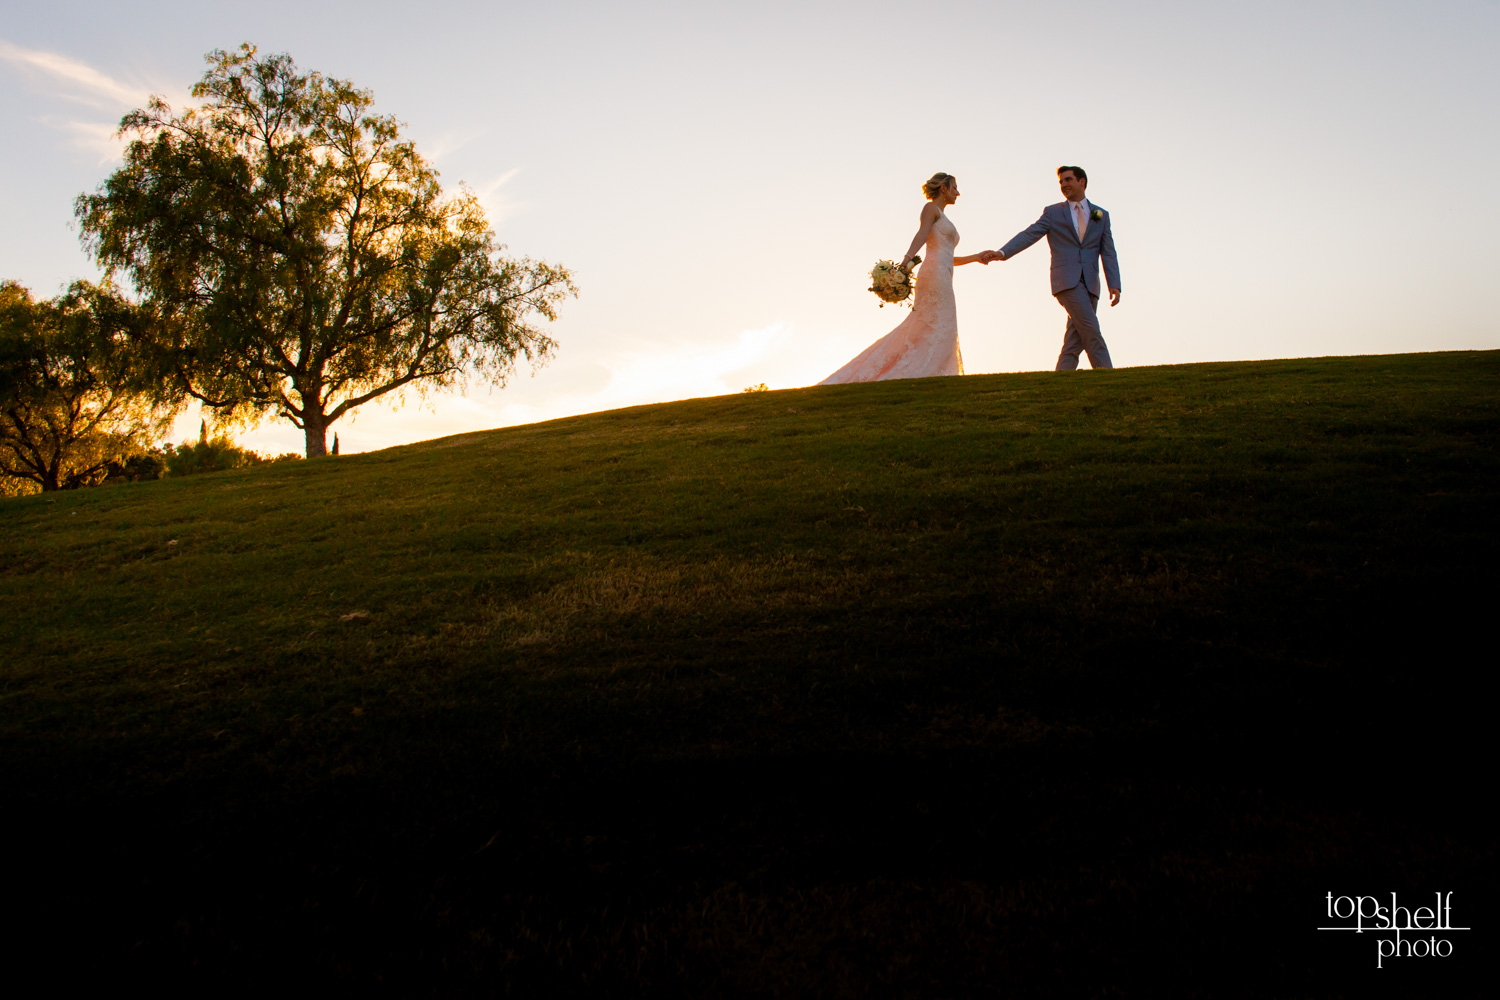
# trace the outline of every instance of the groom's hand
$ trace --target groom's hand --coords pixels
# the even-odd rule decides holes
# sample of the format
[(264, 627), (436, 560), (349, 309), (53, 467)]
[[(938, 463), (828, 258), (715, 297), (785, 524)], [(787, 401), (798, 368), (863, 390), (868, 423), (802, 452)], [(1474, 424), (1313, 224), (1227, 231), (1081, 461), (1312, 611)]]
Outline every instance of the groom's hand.
[(1120, 300), (1120, 290), (1111, 288), (1110, 290), (1110, 303), (1111, 307), (1118, 305)]

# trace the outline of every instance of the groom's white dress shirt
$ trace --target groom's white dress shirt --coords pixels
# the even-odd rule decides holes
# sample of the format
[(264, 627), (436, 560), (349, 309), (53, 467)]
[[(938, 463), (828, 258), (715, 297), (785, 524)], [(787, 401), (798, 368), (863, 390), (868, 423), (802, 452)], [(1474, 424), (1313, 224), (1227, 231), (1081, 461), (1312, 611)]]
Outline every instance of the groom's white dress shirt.
[(1070, 216), (1074, 223), (1077, 236), (1081, 243), (1088, 226), (1089, 204), (1086, 198), (1078, 202), (1068, 201)]

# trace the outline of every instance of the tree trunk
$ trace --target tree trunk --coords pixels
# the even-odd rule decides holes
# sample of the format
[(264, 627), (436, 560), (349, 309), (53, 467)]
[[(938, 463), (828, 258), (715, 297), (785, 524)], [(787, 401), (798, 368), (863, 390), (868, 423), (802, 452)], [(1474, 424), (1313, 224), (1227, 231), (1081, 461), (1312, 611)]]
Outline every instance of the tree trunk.
[(306, 455), (308, 459), (327, 456), (326, 440), (327, 421), (319, 405), (313, 406), (305, 406), (303, 418), (306, 446)]

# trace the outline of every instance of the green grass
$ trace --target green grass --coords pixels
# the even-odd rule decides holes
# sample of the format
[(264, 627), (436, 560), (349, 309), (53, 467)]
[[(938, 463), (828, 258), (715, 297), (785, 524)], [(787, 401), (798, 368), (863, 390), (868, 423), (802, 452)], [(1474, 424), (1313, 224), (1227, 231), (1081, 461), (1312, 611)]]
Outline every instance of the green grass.
[(911, 996), (1203, 990), (1281, 993), (1317, 974), (1365, 974), (1365, 955), (1313, 935), (1325, 892), (1454, 891), (1478, 905), (1496, 843), (1457, 761), (1481, 758), (1491, 610), (1500, 494), (1500, 352), (1178, 366), (1099, 373), (980, 376), (754, 393), (615, 411), (345, 457), (0, 502), (0, 748), (10, 850), (48, 871), (35, 932), (115, 971), (309, 981), (437, 993)]

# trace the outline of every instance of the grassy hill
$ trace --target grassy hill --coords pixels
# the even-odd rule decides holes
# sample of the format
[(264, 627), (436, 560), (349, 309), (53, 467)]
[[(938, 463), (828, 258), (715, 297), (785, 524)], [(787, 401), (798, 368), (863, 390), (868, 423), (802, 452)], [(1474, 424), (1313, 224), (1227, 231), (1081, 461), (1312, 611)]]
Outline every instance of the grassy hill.
[[(964, 377), (756, 393), (626, 409), (357, 455), (0, 502), (0, 748), (7, 851), (46, 878), (25, 902), (39, 947), (64, 941), (82, 965), (155, 975), (393, 986), (409, 991), (698, 995), (1079, 995), (1105, 988), (1277, 992), (1327, 973), (1344, 991), (1375, 962), (1353, 935), (1315, 935), (1326, 894), (1452, 891), (1479, 908), (1496, 842), (1464, 763), (1482, 759), (1500, 500), (1500, 351)], [(1413, 980), (1451, 992), (1464, 951)]]

